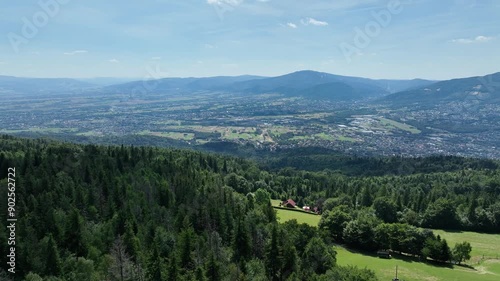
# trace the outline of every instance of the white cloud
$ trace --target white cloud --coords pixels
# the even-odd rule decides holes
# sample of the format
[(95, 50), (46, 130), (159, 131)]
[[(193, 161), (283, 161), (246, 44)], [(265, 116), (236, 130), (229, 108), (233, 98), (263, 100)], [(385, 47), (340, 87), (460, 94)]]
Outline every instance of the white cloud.
[(287, 25), (288, 27), (296, 29), (297, 27), (297, 25), (293, 23), (289, 23), (291, 22), (287, 23)]
[(110, 59), (109, 62), (112, 63), (119, 63), (120, 61), (114, 58), (112, 59)]
[(488, 42), (492, 40), (493, 38), (494, 37), (481, 36), (477, 36), (475, 39), (476, 42)]
[(328, 23), (324, 21), (320, 21), (313, 18), (304, 18), (306, 19), (302, 19), (301, 22), (302, 24), (307, 26), (308, 25), (322, 26), (326, 26), (329, 25)]
[(228, 5), (235, 6), (240, 4), (244, 1), (242, 0), (207, 0), (207, 3), (211, 5)]
[(77, 51), (65, 52), (64, 55), (73, 55), (87, 53), (89, 52), (86, 50), (75, 50)]
[(161, 57), (157, 56), (153, 57), (152, 56), (151, 60), (161, 60)]
[(469, 38), (465, 38), (455, 39), (451, 41), (454, 43), (464, 44), (481, 43), (485, 43), (490, 41), (495, 38), (493, 37), (489, 37), (481, 35), (471, 39)]

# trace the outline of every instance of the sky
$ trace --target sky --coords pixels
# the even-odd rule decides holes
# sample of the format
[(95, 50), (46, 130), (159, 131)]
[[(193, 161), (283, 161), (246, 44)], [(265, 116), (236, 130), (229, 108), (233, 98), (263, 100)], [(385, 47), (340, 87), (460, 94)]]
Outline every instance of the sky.
[(276, 76), (300, 70), (316, 70), (335, 74), (373, 78), (404, 79), (422, 78), (439, 80), (484, 75), (500, 71), (500, 1), (495, 0), (228, 0), (27, 0), (23, 1), (2, 1), (0, 12), (0, 75), (31, 77), (66, 77), (70, 78), (113, 77), (143, 78), (229, 76), (248, 74), (267, 76)]

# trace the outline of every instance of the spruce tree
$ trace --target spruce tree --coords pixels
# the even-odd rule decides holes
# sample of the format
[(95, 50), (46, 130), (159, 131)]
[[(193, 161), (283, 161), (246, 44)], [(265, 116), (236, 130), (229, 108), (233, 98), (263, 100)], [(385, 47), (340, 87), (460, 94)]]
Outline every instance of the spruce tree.
[(279, 238), (278, 227), (276, 223), (272, 225), (271, 236), (271, 240), (266, 249), (266, 260), (265, 265), (268, 272), (268, 276), (274, 281), (280, 279), (280, 271), (282, 267), (283, 257), (282, 255), (283, 251), (280, 244)]
[(73, 209), (69, 214), (68, 223), (66, 229), (66, 244), (68, 249), (78, 257), (82, 257), (86, 255), (87, 250), (86, 245), (84, 238), (84, 224), (83, 219), (79, 213), (77, 209)]
[(237, 263), (243, 260), (247, 260), (251, 254), (251, 240), (248, 229), (245, 223), (240, 219), (237, 224), (235, 235), (233, 241), (234, 258)]
[(220, 265), (215, 256), (213, 252), (212, 252), (208, 260), (207, 267), (207, 276), (209, 281), (219, 281), (221, 278), (221, 270)]
[(173, 254), (170, 260), (167, 279), (169, 281), (176, 281), (180, 280), (179, 273), (179, 268), (177, 262), (177, 258), (175, 254)]
[(162, 278), (162, 274), (161, 269), (162, 265), (161, 258), (158, 251), (157, 244), (153, 243), (151, 255), (150, 255), (147, 267), (147, 280), (154, 281), (159, 281), (163, 280)]
[(50, 234), (49, 237), (46, 250), (45, 268), (44, 272), (46, 276), (58, 276), (61, 272), (61, 262), (58, 251), (57, 246), (53, 238), (52, 234)]

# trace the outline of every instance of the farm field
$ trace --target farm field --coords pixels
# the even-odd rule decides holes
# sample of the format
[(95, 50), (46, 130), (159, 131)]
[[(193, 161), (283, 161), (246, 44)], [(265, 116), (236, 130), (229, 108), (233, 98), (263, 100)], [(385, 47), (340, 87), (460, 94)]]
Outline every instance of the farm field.
[(340, 265), (355, 265), (361, 268), (366, 268), (374, 270), (377, 276), (381, 280), (392, 280), (395, 275), (395, 269), (398, 265), (398, 278), (403, 281), (418, 281), (422, 280), (437, 281), (496, 281), (500, 280), (500, 260), (495, 262), (491, 261), (485, 262), (473, 269), (461, 266), (443, 267), (427, 263), (416, 262), (409, 259), (404, 260), (399, 258), (383, 259), (373, 256), (350, 251), (341, 247), (336, 247), (337, 255), (337, 263)]
[(277, 212), (277, 217), (279, 221), (279, 222), (283, 223), (290, 220), (295, 219), (296, 219), (299, 224), (301, 223), (305, 223), (312, 226), (316, 226), (318, 225), (321, 218), (321, 217), (322, 216), (309, 213), (298, 211), (293, 211), (284, 209), (276, 208)]
[[(375, 255), (371, 255), (349, 250), (340, 246), (336, 247), (338, 264), (343, 265), (355, 265), (362, 268), (366, 268), (374, 270), (380, 280), (390, 280), (394, 277), (396, 265), (399, 267), (399, 276), (400, 280), (409, 281), (426, 280), (437, 281), (467, 281), (471, 280), (478, 281), (500, 281), (500, 235), (469, 232), (452, 232), (440, 230), (433, 230), (436, 235), (440, 235), (442, 238), (446, 239), (451, 248), (457, 243), (468, 241), (472, 247), (471, 260), (467, 262), (467, 266), (442, 266), (415, 261), (409, 258), (401, 258), (397, 257), (390, 259), (383, 259), (379, 258)], [(314, 226), (318, 226), (321, 216), (311, 214), (297, 210), (298, 211), (276, 208), (277, 216), (281, 223), (294, 219), (299, 223), (304, 223)], [(280, 200), (271, 200), (274, 207), (279, 206)]]
[(321, 216), (311, 213), (303, 211), (298, 207), (294, 210), (286, 210), (288, 209), (278, 207), (281, 200), (271, 200), (272, 206), (274, 206), (277, 213), (277, 217), (279, 222), (283, 223), (292, 219), (296, 219), (298, 223), (305, 223), (312, 226), (318, 226)]
[[(489, 259), (493, 258), (498, 260), (500, 257), (500, 235), (496, 234), (489, 234), (470, 232), (454, 232), (439, 230), (433, 230), (435, 234), (440, 236), (446, 239), (449, 245), (454, 245), (461, 242), (466, 241), (470, 242), (472, 247), (471, 257), (472, 256), (471, 262), (475, 263), (479, 262), (482, 258)], [(500, 259), (498, 265), (500, 266)], [(500, 273), (500, 268), (499, 269), (499, 275)]]
[(466, 263), (473, 268), (463, 266), (443, 267), (437, 266), (427, 263), (416, 262), (409, 259), (404, 259), (395, 258), (388, 260), (360, 253), (352, 252), (344, 248), (339, 247), (336, 249), (338, 253), (337, 258), (339, 264), (344, 265), (350, 264), (368, 268), (374, 270), (381, 280), (389, 280), (393, 278), (395, 266), (399, 266), (400, 279), (407, 281), (417, 280), (450, 281), (474, 280), (475, 281), (500, 280), (500, 259), (498, 259), (500, 251), (500, 235), (469, 232), (452, 232), (440, 230), (432, 230), (446, 240), (451, 248), (457, 243), (468, 241), (472, 247), (471, 260)]
[(412, 126), (402, 123), (392, 120), (384, 118), (380, 117), (382, 118), (378, 118), (382, 125), (387, 127), (390, 129), (395, 128), (412, 133), (413, 134), (419, 134), (422, 132), (421, 131)]

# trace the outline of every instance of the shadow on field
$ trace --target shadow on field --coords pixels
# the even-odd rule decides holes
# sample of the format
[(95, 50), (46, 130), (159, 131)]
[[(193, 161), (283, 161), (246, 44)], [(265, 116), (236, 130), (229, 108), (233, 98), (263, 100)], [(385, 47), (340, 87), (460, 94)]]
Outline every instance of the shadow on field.
[[(414, 256), (392, 252), (391, 253), (392, 259), (404, 262), (405, 263), (420, 263), (439, 268), (446, 268), (453, 269), (454, 266), (466, 268), (477, 271), (475, 268), (466, 264), (455, 264), (438, 262), (433, 260), (425, 260)], [(375, 258), (379, 258), (376, 252), (355, 250), (344, 246), (340, 246), (349, 252), (355, 254), (359, 254)]]
[(478, 270), (473, 267), (473, 266), (466, 264), (456, 264), (453, 266), (465, 268), (476, 271)]

